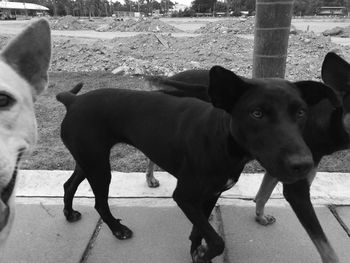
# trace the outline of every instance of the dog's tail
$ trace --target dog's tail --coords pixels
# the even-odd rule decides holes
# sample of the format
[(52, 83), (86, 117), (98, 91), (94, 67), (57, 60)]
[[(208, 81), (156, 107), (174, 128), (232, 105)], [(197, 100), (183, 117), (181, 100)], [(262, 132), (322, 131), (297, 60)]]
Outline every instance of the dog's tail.
[(151, 85), (159, 86), (160, 88), (158, 91), (166, 94), (178, 97), (192, 97), (197, 98), (204, 101), (210, 102), (210, 98), (208, 94), (208, 87), (204, 85), (198, 84), (192, 84), (163, 77), (159, 76), (145, 76), (146, 81)]
[(76, 96), (83, 86), (83, 83), (81, 82), (79, 83), (69, 91), (62, 92), (56, 95), (56, 99), (60, 102), (64, 104), (66, 108), (74, 101)]

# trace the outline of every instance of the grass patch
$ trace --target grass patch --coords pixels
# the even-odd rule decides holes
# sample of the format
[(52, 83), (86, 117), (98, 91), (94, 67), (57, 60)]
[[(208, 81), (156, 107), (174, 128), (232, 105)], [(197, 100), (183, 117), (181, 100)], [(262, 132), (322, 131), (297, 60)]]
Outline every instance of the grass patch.
[[(50, 83), (49, 88), (43, 95), (38, 98), (35, 107), (38, 124), (39, 139), (34, 151), (30, 157), (22, 163), (22, 169), (70, 170), (74, 169), (74, 160), (63, 144), (60, 138), (60, 125), (65, 114), (65, 109), (63, 105), (57, 101), (55, 97), (57, 93), (69, 90), (79, 82), (84, 81), (84, 86), (81, 93), (100, 88), (122, 88), (144, 90), (149, 89), (139, 78), (124, 76), (117, 76), (110, 73), (100, 72), (84, 72), (80, 73), (58, 72), (56, 73), (50, 73)], [(111, 154), (111, 169), (123, 172), (141, 172), (145, 171), (147, 163), (147, 158), (139, 151), (134, 148), (123, 144), (113, 147)], [(319, 171), (340, 172), (350, 172), (350, 153), (347, 151), (342, 151), (326, 157), (322, 160)], [(264, 170), (256, 161), (246, 164), (245, 172), (261, 172)]]

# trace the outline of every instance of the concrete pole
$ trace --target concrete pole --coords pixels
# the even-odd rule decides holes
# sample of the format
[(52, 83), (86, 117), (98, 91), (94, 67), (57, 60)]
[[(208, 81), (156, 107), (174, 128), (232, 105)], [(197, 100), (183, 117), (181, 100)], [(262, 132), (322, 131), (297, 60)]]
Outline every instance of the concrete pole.
[(275, 77), (284, 78), (285, 73), (288, 43), (293, 7), (293, 0), (256, 0), (256, 9), (255, 34), (253, 60), (253, 78), (264, 78)]

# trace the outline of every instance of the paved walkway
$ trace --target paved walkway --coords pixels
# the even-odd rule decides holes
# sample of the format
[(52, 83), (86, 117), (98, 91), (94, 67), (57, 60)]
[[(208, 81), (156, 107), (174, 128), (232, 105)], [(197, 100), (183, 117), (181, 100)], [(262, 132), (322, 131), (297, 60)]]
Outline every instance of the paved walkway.
[[(5, 255), (1, 262), (10, 263), (55, 263), (59, 262), (70, 263), (140, 263), (177, 263), (190, 262), (188, 237), (191, 226), (187, 219), (171, 199), (171, 194), (176, 181), (166, 173), (157, 173), (156, 177), (161, 181), (161, 187), (157, 189), (148, 189), (144, 181), (144, 175), (136, 173), (129, 174), (115, 173), (112, 180), (110, 204), (113, 214), (123, 219), (123, 223), (129, 226), (134, 232), (134, 236), (131, 240), (120, 241), (115, 238), (94, 210), (94, 200), (87, 184), (81, 185), (75, 201), (75, 208), (83, 213), (81, 221), (71, 224), (65, 221), (62, 211), (62, 184), (71, 173), (63, 171), (21, 171), (18, 189), (16, 220), (5, 250)], [(293, 263), (297, 262), (310, 263), (321, 263), (320, 258), (315, 248), (288, 205), (280, 195), (280, 188), (275, 192), (267, 207), (267, 212), (276, 216), (278, 221), (273, 226), (265, 227), (256, 224), (254, 220), (254, 204), (251, 200), (261, 180), (261, 175), (243, 175), (238, 185), (223, 195), (213, 213), (210, 221), (226, 241), (226, 249), (223, 255), (215, 259), (214, 263)], [(319, 174), (313, 186), (313, 200), (318, 216), (325, 231), (343, 263), (347, 263), (350, 256), (350, 200), (345, 189), (350, 189), (350, 174)]]

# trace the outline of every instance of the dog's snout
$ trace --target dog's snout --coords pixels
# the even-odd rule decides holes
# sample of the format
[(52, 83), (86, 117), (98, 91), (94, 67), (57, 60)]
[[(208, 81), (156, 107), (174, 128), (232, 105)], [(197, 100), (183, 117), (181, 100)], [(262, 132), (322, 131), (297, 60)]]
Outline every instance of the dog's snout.
[(288, 159), (288, 164), (291, 174), (298, 176), (306, 176), (313, 168), (313, 161), (311, 158), (307, 157), (306, 157), (293, 156)]

